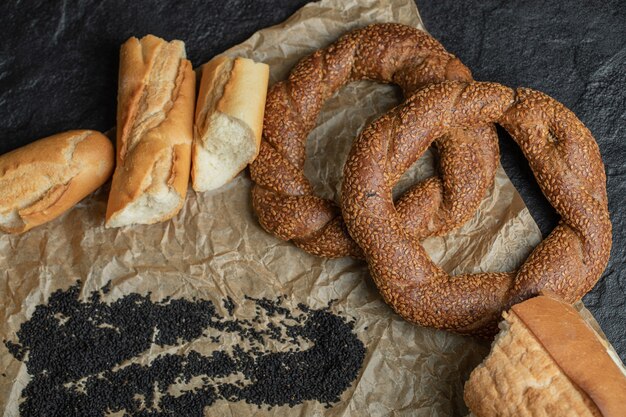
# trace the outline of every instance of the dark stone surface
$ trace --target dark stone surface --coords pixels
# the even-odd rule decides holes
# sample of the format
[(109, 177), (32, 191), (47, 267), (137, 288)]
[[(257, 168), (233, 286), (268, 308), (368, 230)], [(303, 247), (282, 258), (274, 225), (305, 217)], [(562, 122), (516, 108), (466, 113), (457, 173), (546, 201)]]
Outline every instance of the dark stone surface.
[[(16, 1), (0, 2), (0, 154), (42, 137), (72, 128), (108, 129), (114, 125), (117, 70), (119, 45), (130, 36), (151, 33), (170, 39), (175, 38), (186, 40), (188, 56), (196, 66), (223, 50), (244, 40), (258, 29), (281, 22), (306, 2), (301, 0), (162, 1), (158, 2), (110, 0), (104, 1)], [(590, 1), (488, 0), (478, 2), (451, 0), (438, 1), (416, 0), (428, 30), (471, 68), (476, 79), (495, 81), (512, 86), (525, 86), (542, 90), (570, 107), (587, 125), (598, 140), (607, 169), (610, 206), (614, 229), (614, 241), (611, 260), (602, 280), (584, 300), (600, 323), (622, 358), (626, 361), (626, 270), (626, 211), (621, 207), (626, 200), (626, 95), (626, 4), (621, 0)], [(503, 165), (522, 195), (545, 236), (559, 220), (538, 189), (519, 149), (502, 133)]]
[(120, 45), (131, 36), (140, 37), (149, 33), (168, 39), (180, 39), (185, 41), (187, 54), (194, 66), (201, 64), (222, 51), (245, 40), (261, 28), (282, 22), (307, 2), (302, 0), (221, 0), (217, 1), (183, 0), (152, 1), (96, 0), (67, 1), (49, 0), (14, 1), (0, 1), (0, 135), (0, 154), (45, 136), (69, 129), (88, 128), (105, 131), (115, 125), (117, 77)]

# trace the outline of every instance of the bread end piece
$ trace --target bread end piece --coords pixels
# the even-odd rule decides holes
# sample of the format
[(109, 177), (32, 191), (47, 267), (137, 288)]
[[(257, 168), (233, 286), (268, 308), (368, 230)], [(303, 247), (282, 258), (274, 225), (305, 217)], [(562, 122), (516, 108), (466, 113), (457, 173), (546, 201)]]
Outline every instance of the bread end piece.
[(200, 85), (195, 115), (194, 136), (192, 155), (192, 186), (195, 191), (201, 192), (216, 189), (227, 183), (255, 159), (259, 151), (263, 125), (263, 117), (269, 77), (269, 66), (244, 58), (232, 58), (224, 56), (218, 56), (202, 67)]
[(188, 186), (190, 169), (193, 117), (193, 109), (195, 98), (195, 76), (190, 63), (186, 58), (183, 41), (168, 41), (149, 35), (140, 40), (131, 37), (122, 47), (121, 51), (118, 99), (117, 156), (118, 164), (114, 174), (107, 208), (106, 227), (118, 227), (134, 224), (152, 224), (169, 219), (179, 212), (184, 202)]
[(626, 377), (621, 363), (607, 352), (607, 347), (590, 325), (585, 322), (572, 306), (548, 295), (542, 295), (516, 305), (504, 315), (504, 321), (500, 323), (501, 330), (494, 342), (489, 356), (472, 373), (465, 386), (464, 398), (469, 408), (478, 417), (505, 416), (550, 416), (554, 417), (577, 416), (612, 417), (623, 416), (626, 402)]
[(3, 191), (3, 197), (0, 201), (0, 230), (6, 233), (22, 233), (51, 220), (59, 216), (102, 185), (111, 175), (114, 165), (114, 149), (108, 138), (99, 132), (88, 130), (72, 130), (38, 140), (1, 156), (0, 161), (0, 187)]

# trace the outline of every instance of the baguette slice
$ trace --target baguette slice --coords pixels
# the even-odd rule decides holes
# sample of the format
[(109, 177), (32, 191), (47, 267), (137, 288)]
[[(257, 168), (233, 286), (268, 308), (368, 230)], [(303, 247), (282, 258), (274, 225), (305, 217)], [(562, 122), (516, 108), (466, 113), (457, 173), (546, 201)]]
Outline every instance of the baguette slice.
[(119, 227), (132, 224), (150, 224), (169, 219), (178, 213), (185, 199), (189, 178), (195, 92), (195, 76), (190, 63), (186, 58), (183, 41), (168, 42), (149, 34), (141, 39), (131, 38), (121, 46), (118, 97), (117, 126), (117, 165), (113, 178), (106, 216), (106, 227)]
[(21, 233), (56, 218), (105, 183), (112, 173), (114, 164), (114, 153), (112, 144), (103, 134), (89, 130), (74, 130), (44, 138), (0, 156), (0, 230), (9, 233)]
[(465, 386), (464, 398), (469, 408), (476, 417), (537, 416), (563, 417), (586, 416), (620, 417), (626, 415), (626, 373), (620, 360), (611, 348), (572, 306), (559, 300), (550, 294), (536, 297), (516, 305), (508, 312), (503, 313), (505, 320), (500, 324), (501, 330), (493, 344), (490, 355), (472, 373)]
[(210, 61), (202, 67), (201, 78), (195, 117), (192, 172), (192, 185), (194, 190), (201, 192), (216, 189), (227, 183), (258, 156), (262, 132), (264, 111), (269, 75), (269, 68), (266, 64), (258, 63), (246, 58), (232, 58), (221, 56)]

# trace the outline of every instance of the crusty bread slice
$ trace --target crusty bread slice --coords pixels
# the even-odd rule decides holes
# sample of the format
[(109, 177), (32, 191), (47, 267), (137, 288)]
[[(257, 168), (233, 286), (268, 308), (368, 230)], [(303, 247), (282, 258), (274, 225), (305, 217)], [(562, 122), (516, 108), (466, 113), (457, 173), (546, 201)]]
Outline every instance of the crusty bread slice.
[(269, 68), (266, 64), (258, 63), (246, 58), (231, 58), (224, 56), (219, 56), (210, 61), (202, 67), (200, 85), (195, 115), (194, 136), (192, 155), (192, 188), (199, 192), (216, 189), (227, 183), (258, 156), (262, 131), (264, 110), (269, 74)]
[(118, 227), (133, 224), (150, 224), (168, 219), (177, 214), (183, 204), (188, 186), (191, 158), (191, 148), (193, 129), (193, 112), (195, 97), (195, 77), (190, 62), (186, 59), (184, 43), (180, 41), (167, 42), (149, 34), (141, 39), (131, 38), (121, 47), (118, 98), (117, 129), (117, 165), (113, 178), (107, 209), (107, 227)]
[(465, 386), (464, 396), (467, 405), (476, 417), (504, 417), (508, 416), (549, 417), (573, 417), (577, 416), (614, 417), (626, 415), (626, 375), (622, 364), (616, 356), (609, 354), (607, 345), (576, 311), (573, 307), (551, 296), (543, 295), (516, 305), (503, 316), (505, 320), (500, 323), (501, 330), (493, 344), (491, 352), (484, 362), (473, 371)]
[(38, 140), (18, 149), (0, 156), (0, 189), (2, 193), (0, 200), (0, 230), (9, 233), (21, 233), (57, 217), (102, 185), (110, 177), (114, 164), (113, 146), (107, 137), (98, 132), (87, 130), (73, 130)]

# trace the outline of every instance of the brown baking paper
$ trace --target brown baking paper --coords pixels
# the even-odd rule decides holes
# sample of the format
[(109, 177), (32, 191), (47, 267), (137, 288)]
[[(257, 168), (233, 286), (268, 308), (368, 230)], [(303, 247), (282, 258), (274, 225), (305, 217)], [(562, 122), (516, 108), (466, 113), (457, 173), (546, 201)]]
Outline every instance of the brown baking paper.
[[(245, 403), (220, 400), (205, 410), (205, 415), (316, 415), (339, 416), (362, 415), (460, 416), (468, 414), (462, 399), (462, 384), (488, 351), (488, 344), (471, 338), (414, 326), (401, 320), (381, 299), (362, 261), (350, 259), (327, 260), (309, 255), (288, 242), (278, 240), (261, 229), (251, 207), (249, 174), (245, 172), (217, 191), (200, 194), (189, 191), (185, 205), (176, 219), (156, 225), (108, 229), (103, 226), (108, 186), (96, 192), (60, 218), (20, 236), (0, 235), (0, 335), (3, 340), (16, 340), (16, 331), (56, 289), (66, 289), (81, 279), (83, 297), (111, 282), (111, 291), (103, 297), (109, 302), (134, 291), (160, 301), (166, 297), (211, 299), (219, 308), (223, 298), (230, 295), (236, 304), (245, 303), (244, 296), (274, 298), (286, 294), (286, 305), (294, 307), (300, 302), (319, 309), (333, 300), (332, 312), (356, 319), (355, 332), (366, 347), (366, 356), (358, 377), (331, 409), (313, 400), (291, 408), (284, 406), (259, 408)], [(337, 39), (341, 34), (373, 22), (398, 22), (424, 29), (413, 0), (326, 0), (307, 5), (282, 24), (261, 30), (245, 42), (225, 52), (229, 55), (248, 57), (271, 65), (271, 83), (284, 78), (299, 59)], [(447, 236), (428, 239), (424, 243), (429, 254), (449, 272), (508, 271), (518, 266), (540, 240), (540, 233), (516, 190), (500, 167), (494, 186), (471, 221)], [(328, 101), (308, 142), (305, 171), (322, 196), (336, 198), (341, 180), (341, 168), (354, 137), (369, 122), (398, 103), (401, 97), (398, 89), (365, 81), (352, 83)], [(5, 416), (17, 416), (20, 393), (30, 378), (23, 363), (15, 359), (2, 343), (0, 355), (0, 402)], [(429, 152), (410, 170), (397, 187), (398, 193), (434, 172), (433, 155)], [(224, 347), (202, 338), (178, 347), (179, 353), (194, 350), (204, 354)], [(146, 364), (159, 355), (160, 350), (154, 347), (132, 361)]]

